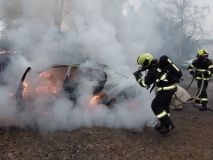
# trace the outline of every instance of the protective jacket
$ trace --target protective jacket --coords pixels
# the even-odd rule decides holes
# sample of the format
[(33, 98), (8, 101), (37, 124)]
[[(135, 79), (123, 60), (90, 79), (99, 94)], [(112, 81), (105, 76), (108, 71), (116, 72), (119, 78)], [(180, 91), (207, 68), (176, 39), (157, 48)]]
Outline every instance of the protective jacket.
[(168, 80), (167, 73), (164, 72), (159, 66), (156, 60), (150, 64), (149, 69), (147, 74), (144, 79), (140, 78), (139, 80), (138, 78), (138, 83), (143, 87), (150, 88), (148, 87), (152, 84), (155, 84), (156, 90), (156, 92), (172, 90), (176, 89), (176, 86), (174, 82)]
[(193, 73), (194, 71), (194, 76), (196, 79), (197, 80), (201, 80), (202, 78), (202, 73), (204, 77), (204, 80), (209, 80), (211, 76), (211, 75), (213, 72), (213, 65), (212, 61), (207, 58), (203, 59), (198, 58), (194, 60), (191, 65), (188, 66), (188, 69), (190, 73)]

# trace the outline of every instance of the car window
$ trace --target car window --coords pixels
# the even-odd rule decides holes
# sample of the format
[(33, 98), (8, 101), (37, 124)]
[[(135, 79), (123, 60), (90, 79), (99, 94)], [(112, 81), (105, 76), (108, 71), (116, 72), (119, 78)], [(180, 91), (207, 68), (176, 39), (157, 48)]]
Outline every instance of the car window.
[[(24, 85), (24, 95), (29, 95), (30, 97), (36, 94), (39, 95), (52, 93), (50, 94), (57, 94), (61, 92), (64, 87), (65, 77), (67, 76), (67, 72), (69, 72), (69, 66), (65, 65), (67, 66), (56, 66), (42, 71), (37, 74), (34, 74), (30, 72), (27, 76), (23, 85)], [(72, 66), (70, 70), (70, 72), (69, 77), (71, 81), (70, 80), (69, 85), (72, 81), (73, 83), (77, 82), (76, 86), (81, 80), (85, 79), (96, 83), (91, 83), (96, 85), (93, 87), (96, 89), (97, 86), (103, 88), (104, 85), (106, 81), (107, 77), (106, 73), (103, 71), (98, 69), (88, 68), (81, 68), (77, 66)], [(89, 83), (85, 83), (88, 84), (89, 86)], [(101, 90), (100, 88), (97, 89)]]
[(67, 69), (67, 67), (55, 67), (48, 69), (39, 73), (39, 77), (42, 79), (45, 79), (51, 81), (52, 83), (56, 83), (58, 81), (63, 81), (65, 77)]
[(93, 71), (92, 69), (91, 75), (94, 79), (100, 82), (106, 82), (107, 78), (107, 74), (103, 71), (102, 70), (94, 69)]
[(70, 74), (70, 79), (74, 81), (75, 80), (77, 79), (77, 71), (78, 67), (71, 67)]
[(62, 67), (53, 67), (40, 72), (38, 74), (34, 75), (32, 73), (27, 75), (26, 79), (24, 83), (25, 89), (25, 94), (29, 94), (28, 93), (31, 95), (38, 94), (49, 94), (47, 93), (53, 94), (57, 94), (61, 91), (63, 82), (64, 81), (67, 69), (66, 65)]
[(106, 73), (103, 71), (98, 69), (88, 68), (72, 67), (71, 70), (70, 74), (70, 78), (73, 80), (78, 80), (82, 78), (86, 79), (90, 81), (92, 81), (105, 82), (107, 77)]

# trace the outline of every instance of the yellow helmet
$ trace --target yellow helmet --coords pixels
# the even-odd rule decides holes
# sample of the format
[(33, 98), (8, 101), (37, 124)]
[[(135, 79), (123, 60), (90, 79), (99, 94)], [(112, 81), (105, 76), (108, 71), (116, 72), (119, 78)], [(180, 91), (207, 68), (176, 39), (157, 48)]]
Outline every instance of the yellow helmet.
[(197, 51), (197, 55), (198, 57), (203, 56), (207, 56), (208, 54), (206, 50), (202, 49)]
[(144, 66), (145, 67), (149, 66), (152, 61), (153, 61), (154, 57), (149, 53), (143, 53), (145, 54), (141, 54), (137, 59), (137, 64), (140, 65)]

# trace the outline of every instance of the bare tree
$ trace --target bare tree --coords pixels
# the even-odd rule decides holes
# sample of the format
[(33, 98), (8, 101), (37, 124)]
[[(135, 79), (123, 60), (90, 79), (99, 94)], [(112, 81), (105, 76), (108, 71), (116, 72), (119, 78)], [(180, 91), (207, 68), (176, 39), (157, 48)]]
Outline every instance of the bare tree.
[(203, 23), (202, 21), (205, 17), (205, 15), (208, 11), (208, 7), (206, 6), (198, 6), (194, 0), (169, 0), (168, 4), (168, 8), (166, 10), (168, 18), (169, 19), (173, 22), (174, 25), (179, 26), (180, 31), (182, 34), (182, 36), (192, 37), (197, 36), (203, 33)]
[[(70, 12), (71, 10), (72, 5), (72, 0), (45, 0), (47, 1), (39, 0), (40, 1), (34, 0), (12, 0), (8, 1), (4, 0), (0, 0), (0, 19), (5, 18), (3, 19), (10, 27), (10, 23), (11, 24), (18, 19), (22, 19), (21, 18), (26, 20), (26, 18), (31, 19), (41, 19), (41, 22), (49, 23), (50, 21), (54, 23), (52, 24), (57, 27), (61, 32), (62, 28), (62, 25), (64, 21), (64, 20)], [(27, 13), (30, 12), (29, 14)]]
[(53, 24), (60, 30), (58, 31), (62, 31), (62, 25), (65, 18), (70, 12), (71, 10), (71, 6), (72, 6), (71, 4), (72, 0), (47, 0), (48, 5), (51, 12), (52, 17), (53, 21)]
[(167, 42), (170, 46), (171, 51), (176, 53), (176, 57), (180, 57), (179, 61), (183, 58), (186, 58), (196, 50), (199, 45), (196, 40), (199, 37), (204, 33), (204, 29), (203, 20), (205, 19), (205, 15), (207, 14), (209, 10), (207, 6), (200, 6), (196, 4), (196, 1), (192, 0), (165, 0), (161, 2), (164, 2), (160, 11), (158, 10), (160, 14), (164, 19), (164, 25), (167, 25), (168, 33), (166, 33), (168, 37)]

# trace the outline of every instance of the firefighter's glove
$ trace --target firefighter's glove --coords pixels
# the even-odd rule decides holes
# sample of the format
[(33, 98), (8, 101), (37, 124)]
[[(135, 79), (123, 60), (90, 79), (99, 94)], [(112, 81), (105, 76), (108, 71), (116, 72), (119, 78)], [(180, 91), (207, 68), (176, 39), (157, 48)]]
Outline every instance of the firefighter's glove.
[(146, 68), (144, 67), (139, 67), (138, 70), (140, 72), (142, 72), (146, 70)]
[(211, 75), (211, 71), (205, 71), (204, 74), (205, 77), (210, 77)]
[(141, 79), (142, 75), (141, 71), (137, 70), (139, 71), (134, 72), (133, 75), (134, 75), (136, 80), (139, 81), (137, 80)]
[(190, 71), (190, 73), (194, 78), (195, 76), (195, 72), (194, 71)]

